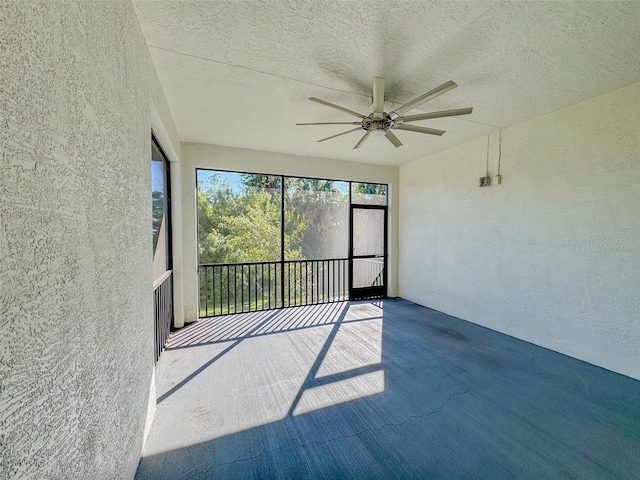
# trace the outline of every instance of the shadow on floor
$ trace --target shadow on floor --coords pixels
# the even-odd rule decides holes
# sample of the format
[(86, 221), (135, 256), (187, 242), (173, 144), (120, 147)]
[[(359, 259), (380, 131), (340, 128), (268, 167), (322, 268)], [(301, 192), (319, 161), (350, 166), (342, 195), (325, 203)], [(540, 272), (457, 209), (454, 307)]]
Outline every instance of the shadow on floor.
[(163, 398), (138, 470), (137, 479), (262, 478), (636, 478), (640, 468), (640, 382), (400, 299), (374, 303), (363, 302), (327, 305), (303, 310), (291, 309), (245, 318), (198, 324), (177, 334), (158, 369)]

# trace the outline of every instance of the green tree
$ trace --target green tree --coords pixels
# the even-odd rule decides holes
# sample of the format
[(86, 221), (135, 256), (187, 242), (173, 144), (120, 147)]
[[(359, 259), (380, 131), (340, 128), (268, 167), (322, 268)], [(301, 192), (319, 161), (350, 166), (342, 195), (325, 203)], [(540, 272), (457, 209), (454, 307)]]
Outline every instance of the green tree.
[(205, 185), (199, 185), (198, 194), (198, 236), (200, 263), (226, 263), (225, 252), (226, 236), (231, 233), (226, 226), (225, 218), (239, 214), (240, 210), (233, 191), (228, 184), (220, 179), (220, 175), (214, 175), (209, 179), (209, 183)]
[(354, 193), (373, 195), (386, 195), (386, 185), (380, 184), (358, 183), (352, 183)]
[(352, 203), (363, 204), (372, 204), (381, 205), (385, 204), (387, 189), (387, 185), (381, 184), (357, 183), (352, 183)]
[[(207, 185), (199, 185), (198, 198), (198, 228), (200, 263), (235, 263), (280, 260), (280, 206), (279, 177), (256, 175), (243, 175), (243, 191), (239, 192), (233, 190), (228, 183), (221, 180), (220, 175), (213, 175)], [(285, 259), (302, 259), (300, 242), (304, 236), (305, 223), (301, 221), (292, 221), (290, 212), (284, 214), (287, 218), (285, 236)]]

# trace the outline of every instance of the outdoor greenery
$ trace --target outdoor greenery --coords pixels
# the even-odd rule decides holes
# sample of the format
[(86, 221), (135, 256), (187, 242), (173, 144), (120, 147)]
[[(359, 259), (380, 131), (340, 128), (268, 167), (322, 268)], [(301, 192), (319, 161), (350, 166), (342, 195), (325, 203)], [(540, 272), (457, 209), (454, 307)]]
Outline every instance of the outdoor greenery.
[[(291, 294), (299, 304), (318, 300), (319, 291), (325, 292), (325, 276), (327, 292), (322, 295), (339, 295), (334, 281), (345, 267), (335, 270), (337, 264), (305, 262), (304, 271), (300, 265), (290, 279), (290, 270), (282, 270), (274, 264), (255, 267), (236, 265), (251, 262), (277, 262), (281, 260), (281, 204), (284, 211), (284, 260), (313, 260), (346, 258), (348, 247), (349, 182), (250, 174), (207, 173), (198, 176), (198, 239), (200, 264), (237, 264), (227, 268), (219, 266), (200, 270), (200, 315), (233, 313), (282, 305), (281, 275), (283, 275), (287, 296)], [(352, 182), (352, 202), (380, 204), (386, 201), (386, 186)], [(339, 286), (343, 291), (346, 287), (343, 281)], [(210, 309), (217, 304), (215, 312)]]
[[(198, 182), (198, 232), (200, 263), (229, 263), (280, 260), (280, 187), (281, 177), (263, 175), (241, 174), (241, 188), (234, 188), (218, 174), (209, 177), (207, 182)], [(346, 257), (347, 247), (348, 209), (347, 183), (327, 180), (292, 178), (285, 177), (284, 182), (284, 252), (286, 260)]]
[(208, 184), (198, 184), (198, 232), (200, 263), (226, 263), (277, 260), (280, 255), (280, 231), (279, 224), (280, 210), (277, 189), (246, 185), (243, 192), (234, 191), (228, 183), (221, 180), (220, 174), (210, 176)]

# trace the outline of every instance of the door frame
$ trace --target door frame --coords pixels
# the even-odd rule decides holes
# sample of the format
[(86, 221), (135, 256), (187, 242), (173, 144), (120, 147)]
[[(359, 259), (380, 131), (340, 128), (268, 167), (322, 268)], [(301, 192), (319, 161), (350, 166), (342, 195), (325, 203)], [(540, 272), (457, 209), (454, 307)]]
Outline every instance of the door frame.
[[(372, 298), (387, 298), (388, 252), (388, 207), (385, 205), (350, 204), (349, 227), (349, 288), (349, 300), (358, 300)], [(354, 209), (369, 210), (380, 210), (384, 212), (384, 229), (383, 266), (383, 275), (382, 273), (383, 286), (376, 286), (353, 288), (353, 265), (354, 259), (380, 258), (380, 255), (354, 255), (354, 243), (353, 239), (354, 221)]]

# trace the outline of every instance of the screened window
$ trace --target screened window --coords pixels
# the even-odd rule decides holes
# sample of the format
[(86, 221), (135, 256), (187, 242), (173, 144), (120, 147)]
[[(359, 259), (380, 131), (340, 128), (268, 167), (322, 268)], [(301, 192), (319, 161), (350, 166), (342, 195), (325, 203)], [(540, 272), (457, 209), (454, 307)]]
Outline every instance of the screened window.
[(386, 295), (385, 277), (386, 267), (386, 221), (387, 185), (333, 180), (196, 169), (197, 187), (200, 316), (219, 315), (340, 301), (350, 298), (378, 298)]
[(280, 212), (281, 196), (281, 177), (276, 176), (204, 170), (197, 170), (199, 259), (201, 264), (216, 263), (236, 263), (280, 260), (281, 252)]
[(360, 183), (354, 182), (351, 185), (351, 204), (370, 205), (387, 205), (387, 193), (388, 187), (384, 184)]
[(348, 251), (348, 196), (349, 182), (301, 178), (285, 178), (285, 196), (284, 200), (285, 212), (285, 260), (312, 259), (346, 258)]
[(170, 195), (169, 178), (169, 163), (155, 140), (152, 143), (152, 157), (151, 168), (152, 190), (152, 231), (153, 253), (153, 274), (155, 279), (171, 268), (170, 227), (170, 214), (169, 201)]
[(197, 169), (198, 246), (199, 264), (217, 264), (306, 260), (343, 259), (349, 257), (349, 204), (387, 206), (387, 185), (333, 180), (244, 173)]

